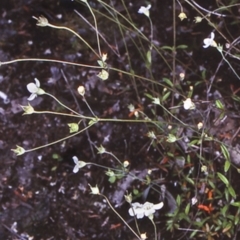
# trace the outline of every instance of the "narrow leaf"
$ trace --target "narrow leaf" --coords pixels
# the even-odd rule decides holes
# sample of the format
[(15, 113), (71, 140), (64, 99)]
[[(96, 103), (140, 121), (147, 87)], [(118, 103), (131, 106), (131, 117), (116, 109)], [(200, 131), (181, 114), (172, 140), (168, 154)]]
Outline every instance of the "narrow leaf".
[(228, 180), (224, 175), (218, 172), (217, 173), (218, 177), (220, 178), (222, 182), (228, 186), (229, 185), (229, 181)]
[(236, 193), (232, 186), (230, 186), (229, 185), (228, 190), (231, 196), (235, 199), (236, 197)]

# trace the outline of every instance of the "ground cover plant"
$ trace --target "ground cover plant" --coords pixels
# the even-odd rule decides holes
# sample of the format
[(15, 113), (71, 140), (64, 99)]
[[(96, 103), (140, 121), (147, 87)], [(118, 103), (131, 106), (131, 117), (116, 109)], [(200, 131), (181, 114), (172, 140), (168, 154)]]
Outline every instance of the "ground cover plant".
[[(0, 236), (11, 239), (167, 239), (238, 239), (240, 202), (238, 193), (240, 157), (239, 132), (239, 29), (239, 3), (235, 1), (211, 1), (205, 2), (190, 0), (174, 1), (140, 1), (136, 4), (126, 0), (116, 1), (80, 1), (58, 2), (64, 8), (63, 15), (54, 13), (54, 1), (41, 6), (52, 11), (33, 10), (32, 0), (21, 9), (32, 16), (25, 24), (16, 26), (23, 42), (17, 52), (11, 53), (10, 34), (3, 40), (0, 66), (2, 88), (0, 95), (3, 101), (1, 110), (2, 116), (2, 165), (1, 203), (3, 214), (1, 221)], [(7, 12), (2, 8), (3, 23), (13, 24), (6, 21)], [(35, 29), (39, 35), (29, 36), (28, 29)], [(6, 53), (7, 49), (11, 55), (11, 59)], [(72, 5), (66, 12), (68, 4)]]

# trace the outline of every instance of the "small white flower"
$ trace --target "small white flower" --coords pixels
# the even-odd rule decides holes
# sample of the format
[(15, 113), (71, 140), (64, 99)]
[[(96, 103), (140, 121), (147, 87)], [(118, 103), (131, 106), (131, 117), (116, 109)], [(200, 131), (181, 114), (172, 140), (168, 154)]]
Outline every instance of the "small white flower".
[(206, 165), (202, 165), (201, 168), (201, 172), (205, 172), (203, 173), (207, 172), (207, 166)]
[(101, 144), (100, 147), (97, 148), (98, 152), (98, 154), (101, 154), (106, 153), (106, 150)]
[(168, 134), (166, 141), (170, 143), (173, 143), (177, 141), (177, 140), (176, 136), (170, 133), (171, 134)]
[(100, 194), (100, 192), (98, 187), (96, 184), (96, 187), (93, 187), (89, 184), (91, 191), (91, 193), (95, 195)]
[(83, 86), (79, 86), (77, 90), (80, 95), (83, 96), (85, 95), (85, 87)]
[(73, 171), (75, 173), (77, 173), (78, 172), (80, 168), (84, 167), (87, 163), (86, 163), (83, 161), (79, 161), (79, 160), (76, 156), (72, 156), (74, 157), (72, 158), (75, 164)]
[(209, 46), (216, 47), (217, 47), (217, 44), (214, 40), (215, 35), (214, 32), (211, 32), (211, 37), (210, 38), (206, 38), (203, 40), (204, 44), (203, 46), (204, 48), (208, 48)]
[(126, 168), (128, 167), (130, 163), (128, 162), (130, 161), (126, 160), (123, 162), (123, 167)]
[(142, 240), (146, 240), (147, 238), (147, 234), (145, 233), (143, 233), (140, 235)]
[(182, 12), (177, 16), (179, 17), (181, 21), (187, 18), (186, 14), (183, 12)]
[(202, 129), (203, 125), (202, 121), (201, 123), (200, 121), (197, 125), (198, 130)]
[(154, 214), (156, 210), (158, 210), (162, 208), (163, 206), (163, 202), (157, 203), (159, 204), (155, 204), (148, 202), (143, 203), (145, 204), (141, 204), (137, 202), (133, 203), (132, 202), (132, 206), (129, 210), (129, 214), (130, 216), (134, 216), (134, 215), (138, 218), (136, 219), (143, 218), (144, 216), (148, 217)]
[(37, 26), (45, 27), (49, 25), (48, 21), (45, 17), (41, 16), (37, 18), (38, 17), (33, 16), (33, 18), (37, 20)]
[(191, 200), (191, 204), (194, 205), (198, 202), (198, 199), (194, 196)]
[(139, 14), (143, 14), (148, 17), (149, 17), (149, 10), (151, 7), (150, 3), (147, 7), (141, 6), (139, 10), (138, 11)]
[(24, 106), (20, 105), (22, 108), (24, 112), (23, 115), (30, 114), (34, 113), (34, 109), (30, 104), (29, 102), (28, 105), (29, 106)]
[(128, 203), (131, 203), (132, 201), (132, 194), (131, 193), (127, 195), (124, 195), (125, 199)]
[(160, 105), (160, 99), (158, 98), (153, 98), (153, 99), (152, 103), (158, 105)]
[(35, 83), (31, 83), (27, 84), (27, 88), (28, 90), (31, 94), (29, 98), (27, 99), (30, 101), (32, 100), (39, 95), (45, 94), (45, 91), (44, 90), (40, 88), (40, 83), (38, 79), (37, 78), (33, 79), (35, 80)]
[(147, 138), (148, 137), (152, 139), (157, 139), (157, 138), (154, 132), (153, 131), (149, 131), (147, 134)]
[(23, 154), (27, 151), (25, 149), (20, 146), (16, 145), (16, 149), (10, 149), (18, 156)]
[(195, 109), (195, 105), (192, 101), (191, 98), (188, 98), (184, 101), (183, 102), (184, 105), (183, 106), (185, 110), (188, 110)]

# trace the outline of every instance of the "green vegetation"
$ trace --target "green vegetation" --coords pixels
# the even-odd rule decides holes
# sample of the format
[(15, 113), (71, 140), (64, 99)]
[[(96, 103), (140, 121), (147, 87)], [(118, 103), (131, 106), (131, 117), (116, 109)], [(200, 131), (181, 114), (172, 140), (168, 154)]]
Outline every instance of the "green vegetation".
[[(218, 239), (226, 238), (235, 239), (240, 225), (240, 202), (238, 184), (240, 160), (240, 153), (237, 147), (239, 138), (234, 116), (239, 112), (239, 99), (237, 85), (221, 89), (218, 85), (222, 80), (227, 85), (227, 78), (218, 73), (222, 65), (232, 79), (240, 81), (239, 72), (239, 38), (234, 32), (234, 26), (239, 26), (240, 19), (235, 13), (235, 9), (240, 7), (238, 1), (229, 1), (227, 6), (224, 1), (215, 1), (216, 8), (209, 10), (190, 0), (172, 1), (172, 26), (162, 25), (172, 36), (172, 42), (164, 43), (158, 40), (159, 33), (157, 23), (158, 11), (165, 11), (161, 9), (153, 8), (148, 3), (137, 11), (129, 10), (125, 0), (115, 6), (100, 0), (95, 3), (81, 0), (79, 4), (85, 4), (90, 12), (92, 21), (89, 28), (95, 32), (94, 43), (84, 38), (71, 28), (52, 24), (43, 16), (35, 17), (38, 27), (50, 27), (54, 31), (70, 31), (90, 52), (89, 59), (96, 58), (96, 64), (92, 65), (51, 59), (29, 58), (17, 59), (0, 63), (3, 65), (34, 61), (66, 64), (94, 70), (96, 75), (101, 81), (114, 83), (116, 77), (120, 83), (119, 98), (131, 94), (126, 104), (119, 107), (123, 113), (112, 117), (98, 115), (95, 107), (91, 105), (91, 97), (83, 83), (76, 90), (90, 115), (82, 114), (68, 106), (43, 88), (40, 79), (26, 85), (30, 95), (28, 105), (22, 107), (24, 115), (51, 114), (70, 118), (66, 125), (69, 129), (69, 135), (50, 143), (28, 149), (18, 146), (12, 151), (20, 155), (56, 144), (83, 133), (100, 124), (128, 124), (139, 128), (138, 136), (148, 140), (139, 152), (146, 152), (144, 169), (136, 171), (131, 166), (133, 160), (125, 158), (103, 144), (92, 144), (92, 151), (102, 156), (108, 156), (112, 160), (106, 164), (91, 162), (87, 159), (79, 160), (77, 156), (73, 156), (74, 165), (73, 171), (76, 175), (87, 166), (103, 167), (109, 184), (115, 187), (129, 177), (132, 179), (124, 193), (126, 204), (129, 204), (129, 218), (135, 218), (135, 223), (127, 223), (127, 219), (117, 212), (110, 200), (97, 188), (91, 188), (92, 193), (104, 197), (111, 208), (138, 239), (158, 239), (159, 232), (163, 240), (170, 236), (174, 239)], [(61, 111), (46, 111), (36, 110), (30, 103), (39, 96), (54, 99), (60, 107)], [(144, 228), (138, 218), (148, 217), (153, 225), (149, 232), (144, 233)], [(194, 43), (190, 37), (195, 34), (199, 34), (200, 41)], [(114, 26), (114, 33), (104, 26)], [(136, 203), (141, 197), (146, 203)], [(203, 55), (200, 60), (194, 52)], [(114, 34), (118, 42), (114, 44)], [(226, 122), (232, 126), (226, 128)], [(116, 58), (119, 64), (114, 65)], [(206, 53), (211, 51), (212, 57)], [(142, 176), (138, 171), (145, 172)], [(168, 188), (171, 182), (173, 188)], [(217, 61), (212, 63), (215, 56)], [(207, 55), (210, 59), (203, 59)], [(154, 199), (153, 203), (148, 199)]]

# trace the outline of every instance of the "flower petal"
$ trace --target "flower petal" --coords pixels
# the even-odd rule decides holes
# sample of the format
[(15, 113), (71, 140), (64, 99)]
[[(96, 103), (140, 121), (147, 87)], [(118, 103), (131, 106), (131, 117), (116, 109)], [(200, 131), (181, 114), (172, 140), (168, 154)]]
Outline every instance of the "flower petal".
[(155, 209), (154, 208), (150, 208), (152, 209), (145, 210), (144, 215), (145, 213), (146, 218), (147, 217), (155, 213)]
[(211, 38), (210, 36), (211, 40), (213, 40), (215, 36), (214, 32), (211, 32)]
[(36, 93), (38, 90), (38, 86), (37, 88), (36, 84), (32, 83), (28, 83), (30, 84), (27, 84), (27, 88), (30, 93)]
[(137, 219), (139, 219), (144, 217), (144, 210), (142, 208), (140, 212), (139, 210), (138, 213), (136, 215)]
[(154, 205), (154, 209), (158, 210), (162, 208), (164, 204), (162, 203), (164, 202), (160, 202), (160, 203)]
[(77, 173), (79, 170), (78, 164), (77, 166), (76, 164), (73, 170), (74, 173)]
[(39, 89), (40, 86), (40, 81), (36, 78), (34, 78), (36, 85)]
[(79, 160), (78, 159), (76, 156), (73, 156), (72, 158), (75, 164), (77, 165)]
[(38, 96), (34, 93), (32, 93), (28, 99), (30, 101), (31, 101), (37, 97)]

